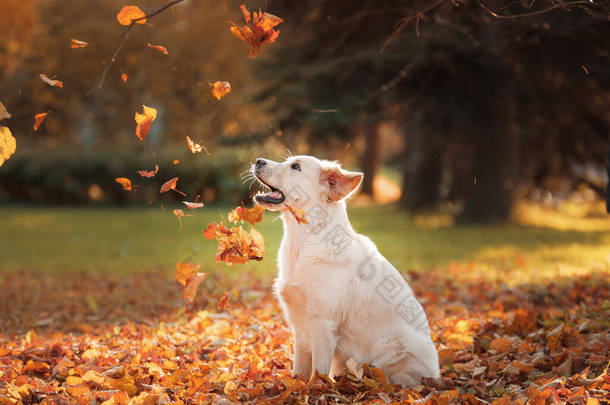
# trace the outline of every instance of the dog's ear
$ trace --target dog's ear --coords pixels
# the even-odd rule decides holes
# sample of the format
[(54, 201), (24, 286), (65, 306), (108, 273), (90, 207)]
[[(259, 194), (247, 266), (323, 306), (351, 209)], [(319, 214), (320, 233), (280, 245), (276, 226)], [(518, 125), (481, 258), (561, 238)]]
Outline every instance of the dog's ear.
[(353, 172), (342, 169), (339, 165), (334, 164), (322, 169), (320, 181), (327, 186), (329, 191), (328, 194), (328, 200), (334, 202), (338, 201), (347, 197), (354, 192), (361, 182), (363, 177), (363, 173), (357, 172)]

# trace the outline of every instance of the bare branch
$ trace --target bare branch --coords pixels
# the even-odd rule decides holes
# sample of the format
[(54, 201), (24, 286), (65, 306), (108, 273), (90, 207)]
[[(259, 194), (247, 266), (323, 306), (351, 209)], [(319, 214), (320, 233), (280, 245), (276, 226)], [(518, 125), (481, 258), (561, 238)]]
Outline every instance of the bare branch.
[(568, 9), (571, 7), (589, 5), (597, 5), (591, 1), (587, 0), (580, 0), (563, 3), (559, 3), (545, 9), (540, 10), (536, 11), (519, 14), (507, 15), (502, 15), (495, 12), (489, 8), (480, 0), (476, 0), (480, 7), (484, 9), (487, 13), (498, 19), (514, 19), (532, 17), (540, 15), (559, 8)]
[(130, 32), (134, 25), (139, 21), (144, 20), (148, 20), (155, 16), (159, 14), (178, 3), (185, 1), (183, 0), (173, 0), (168, 3), (162, 7), (155, 11), (149, 14), (139, 18), (131, 20), (131, 23), (124, 30), (119, 39), (118, 44), (115, 50), (112, 55), (110, 60), (105, 67), (96, 86), (91, 89), (86, 95), (88, 96), (98, 89), (102, 88), (108, 72), (111, 66), (114, 64), (119, 53), (128, 40)]

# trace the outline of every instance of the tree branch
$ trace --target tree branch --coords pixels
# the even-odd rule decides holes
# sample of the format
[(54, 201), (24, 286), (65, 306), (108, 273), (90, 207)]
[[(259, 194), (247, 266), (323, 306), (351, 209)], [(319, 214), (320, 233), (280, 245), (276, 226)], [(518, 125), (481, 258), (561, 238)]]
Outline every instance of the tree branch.
[(111, 66), (114, 64), (119, 53), (128, 40), (130, 32), (135, 24), (139, 21), (143, 20), (147, 20), (159, 14), (178, 3), (185, 1), (183, 0), (173, 0), (168, 3), (162, 7), (155, 11), (149, 14), (139, 18), (131, 20), (131, 23), (125, 28), (120, 37), (116, 48), (112, 55), (110, 60), (105, 67), (96, 86), (91, 89), (86, 95), (88, 96), (98, 89), (102, 88), (108, 72)]
[(526, 13), (510, 15), (502, 15), (495, 12), (489, 8), (480, 0), (476, 0), (480, 7), (484, 9), (487, 13), (494, 17), (498, 19), (514, 19), (530, 17), (541, 15), (548, 12), (553, 10), (559, 8), (569, 9), (569, 7), (577, 6), (592, 5), (598, 5), (592, 1), (586, 0), (580, 0), (563, 3), (559, 3), (545, 9), (540, 10)]

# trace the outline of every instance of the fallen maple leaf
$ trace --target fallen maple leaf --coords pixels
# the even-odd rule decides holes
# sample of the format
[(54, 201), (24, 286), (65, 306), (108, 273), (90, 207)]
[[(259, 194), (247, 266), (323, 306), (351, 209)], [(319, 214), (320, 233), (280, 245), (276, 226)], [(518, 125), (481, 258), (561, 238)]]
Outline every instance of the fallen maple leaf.
[(71, 44), (71, 48), (83, 48), (88, 46), (88, 42), (83, 41), (72, 38), (70, 38)]
[(128, 78), (128, 75), (126, 73), (122, 72), (121, 75), (121, 79), (123, 82), (127, 82)]
[(49, 111), (45, 113), (41, 113), (37, 114), (34, 116), (35, 120), (34, 127), (34, 131), (37, 131), (40, 126), (45, 119), (46, 117), (51, 111)]
[(186, 138), (187, 144), (191, 152), (194, 154), (198, 152), (205, 151), (208, 156), (210, 155), (209, 151), (207, 149), (204, 145), (198, 144), (192, 141), (189, 136), (186, 136)]
[(146, 24), (146, 16), (144, 12), (140, 8), (136, 6), (124, 6), (117, 15), (117, 19), (120, 24), (128, 26), (134, 23), (141, 24)]
[(298, 224), (308, 224), (308, 222), (306, 218), (305, 217), (305, 211), (302, 209), (296, 208), (289, 206), (287, 206), (287, 207), (289, 211), (293, 216), (296, 220)]
[(139, 170), (138, 173), (141, 177), (150, 178), (154, 177), (157, 173), (159, 169), (159, 166), (157, 165), (156, 164), (154, 170), (147, 171), (145, 170)]
[(157, 113), (157, 109), (143, 105), (143, 113), (135, 112), (135, 120), (137, 124), (136, 128), (135, 133), (138, 138), (143, 141), (146, 137), (150, 129), (151, 123), (156, 119)]
[(0, 121), (4, 119), (8, 119), (12, 116), (7, 110), (3, 103), (0, 102)]
[(204, 208), (204, 203), (200, 202), (202, 203), (194, 202), (182, 201), (188, 209)]
[(132, 184), (130, 179), (122, 177), (117, 177), (119, 178), (115, 178), (115, 181), (120, 184), (123, 188), (123, 190), (130, 191), (132, 191)]
[(168, 55), (168, 51), (167, 50), (164, 46), (158, 45), (153, 45), (149, 43), (147, 43), (147, 46), (151, 48), (155, 49), (159, 51), (165, 55)]
[(229, 293), (226, 290), (223, 295), (219, 300), (217, 305), (217, 309), (221, 311), (230, 309)]
[(0, 166), (14, 154), (16, 150), (16, 139), (13, 137), (11, 132), (8, 127), (1, 126), (0, 129)]
[(241, 8), (246, 24), (240, 28), (237, 24), (230, 22), (233, 25), (229, 28), (233, 34), (250, 45), (250, 57), (256, 57), (260, 51), (263, 45), (273, 43), (279, 35), (280, 31), (273, 28), (285, 20), (269, 13), (260, 11), (250, 13), (243, 3)]
[(176, 177), (167, 181), (162, 185), (160, 189), (160, 193), (165, 193), (171, 190), (175, 191), (184, 196), (186, 196), (186, 194), (176, 188), (178, 179), (180, 178)]
[(44, 82), (53, 87), (57, 86), (55, 87), (63, 88), (63, 82), (56, 80), (51, 79), (45, 74), (39, 74), (39, 76), (43, 82)]
[(256, 223), (261, 222), (265, 208), (259, 205), (255, 205), (251, 208), (247, 208), (243, 206), (237, 207), (231, 211), (228, 215), (228, 221), (235, 222), (246, 221), (253, 225)]
[(212, 88), (212, 96), (218, 100), (220, 100), (225, 96), (230, 93), (231, 89), (231, 84), (227, 81), (217, 81), (213, 83), (209, 83), (209, 84)]

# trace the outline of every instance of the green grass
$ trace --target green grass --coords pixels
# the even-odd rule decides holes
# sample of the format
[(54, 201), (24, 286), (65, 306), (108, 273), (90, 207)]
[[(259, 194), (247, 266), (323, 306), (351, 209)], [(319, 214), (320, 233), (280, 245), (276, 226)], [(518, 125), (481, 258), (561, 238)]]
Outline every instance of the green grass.
[[(266, 238), (266, 254), (263, 262), (230, 266), (215, 263), (213, 259), (217, 242), (204, 239), (200, 234), (209, 221), (217, 221), (229, 211), (229, 207), (211, 207), (185, 212), (193, 216), (184, 218), (182, 231), (171, 209), (163, 210), (156, 208), (57, 208), (5, 207), (0, 209), (0, 271), (28, 270), (61, 273), (81, 271), (122, 273), (159, 269), (172, 271), (177, 261), (192, 260), (208, 272), (219, 271), (228, 273), (248, 271), (260, 276), (274, 275), (276, 268), (276, 256), (282, 232), (281, 221), (275, 213), (266, 213), (264, 221), (256, 227)], [(444, 271), (451, 262), (476, 262), (482, 273), (491, 268), (498, 273), (515, 266), (515, 262), (529, 274), (546, 274), (551, 276), (567, 269), (597, 266), (604, 271), (610, 269), (610, 231), (563, 231), (554, 229), (511, 224), (492, 226), (453, 226), (433, 228), (418, 226), (403, 212), (390, 206), (350, 208), (350, 218), (356, 230), (370, 237), (378, 246), (381, 252), (400, 270), (430, 271), (436, 269)]]

